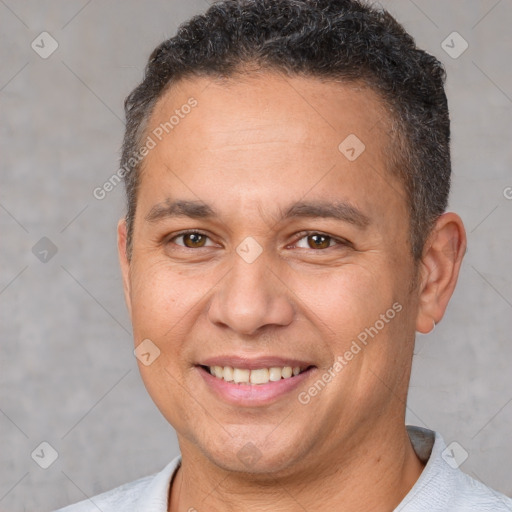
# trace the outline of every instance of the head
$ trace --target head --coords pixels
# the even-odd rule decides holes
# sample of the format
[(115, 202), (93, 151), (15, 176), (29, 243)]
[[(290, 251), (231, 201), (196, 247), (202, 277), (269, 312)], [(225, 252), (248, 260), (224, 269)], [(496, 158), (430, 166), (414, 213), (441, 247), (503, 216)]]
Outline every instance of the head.
[[(175, 84), (187, 77), (207, 77), (214, 79), (249, 75), (250, 69), (275, 70), (288, 75), (338, 81), (345, 84), (363, 84), (378, 94), (387, 111), (388, 129), (392, 130), (393, 143), (387, 156), (389, 171), (400, 179), (407, 203), (410, 226), (410, 250), (415, 258), (419, 259), (426, 238), (435, 221), (446, 209), (450, 186), (450, 122), (444, 86), (445, 71), (436, 58), (417, 48), (411, 36), (386, 11), (373, 9), (356, 0), (321, 1), (241, 1), (221, 2), (213, 5), (206, 14), (197, 16), (181, 27), (176, 36), (162, 43), (150, 56), (144, 80), (127, 98), (125, 104), (127, 122), (121, 164), (126, 171), (128, 250), (130, 255), (138, 188), (144, 161), (139, 156), (147, 135), (151, 135), (148, 123), (157, 102)], [(168, 134), (169, 128), (159, 134)]]
[[(436, 59), (416, 47), (414, 41), (389, 14), (356, 1), (292, 0), (230, 0), (214, 4), (206, 13), (181, 26), (176, 36), (161, 44), (150, 56), (144, 80), (126, 99), (127, 124), (122, 157), (128, 201), (127, 217), (119, 223), (119, 251), (136, 346), (148, 338), (159, 357), (140, 370), (149, 393), (179, 435), (182, 452), (190, 451), (227, 470), (248, 470), (238, 452), (254, 446), (260, 455), (249, 470), (263, 474), (291, 471), (326, 459), (326, 455), (364, 438), (380, 425), (402, 426), (415, 332), (428, 332), (441, 318), (454, 288), (465, 245), (464, 226), (455, 214), (445, 213), (450, 185), (449, 121), (442, 66)], [(259, 401), (225, 400), (213, 387), (205, 366), (222, 366), (230, 358), (243, 369), (255, 360), (277, 366), (276, 357), (308, 370), (296, 378), (297, 384), (282, 397)]]

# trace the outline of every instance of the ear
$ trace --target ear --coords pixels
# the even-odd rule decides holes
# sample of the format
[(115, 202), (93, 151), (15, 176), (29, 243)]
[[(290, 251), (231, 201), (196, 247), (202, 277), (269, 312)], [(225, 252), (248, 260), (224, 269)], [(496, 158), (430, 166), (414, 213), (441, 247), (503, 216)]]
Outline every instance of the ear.
[(443, 317), (448, 303), (454, 290), (458, 277), (460, 268), (466, 249), (466, 234), (461, 218), (453, 212), (443, 214), (439, 217), (425, 245), (421, 261), (418, 312), (416, 320), (416, 330), (421, 333), (431, 332), (433, 328)]
[(130, 262), (127, 255), (127, 227), (125, 218), (123, 218), (118, 222), (117, 233), (117, 238), (118, 254), (122, 275), (125, 301), (131, 318), (131, 300), (130, 277)]

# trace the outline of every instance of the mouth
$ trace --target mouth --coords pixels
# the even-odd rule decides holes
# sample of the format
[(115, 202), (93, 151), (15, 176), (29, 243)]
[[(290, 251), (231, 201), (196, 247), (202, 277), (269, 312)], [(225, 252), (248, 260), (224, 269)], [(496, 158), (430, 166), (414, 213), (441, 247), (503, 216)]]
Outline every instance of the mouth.
[(251, 360), (238, 357), (220, 357), (203, 361), (195, 366), (209, 390), (221, 401), (240, 406), (263, 406), (285, 397), (302, 384), (315, 372), (316, 366), (303, 361), (281, 359), (283, 358), (262, 358)]
[(275, 366), (253, 369), (214, 365), (214, 366), (199, 365), (203, 370), (208, 372), (216, 378), (224, 381), (242, 385), (262, 385), (271, 382), (277, 382), (283, 379), (289, 379), (299, 375), (313, 367), (312, 365), (306, 366)]

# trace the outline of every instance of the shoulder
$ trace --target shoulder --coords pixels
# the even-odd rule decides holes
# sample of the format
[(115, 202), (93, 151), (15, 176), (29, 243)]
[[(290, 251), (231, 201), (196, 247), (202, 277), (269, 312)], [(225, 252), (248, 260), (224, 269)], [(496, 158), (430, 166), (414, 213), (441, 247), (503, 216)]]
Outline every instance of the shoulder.
[(411, 508), (411, 511), (424, 512), (442, 512), (446, 511), (455, 512), (512, 512), (512, 499), (494, 490), (459, 470), (450, 468), (436, 476), (426, 488), (421, 500), (416, 503), (417, 508)]
[(135, 505), (139, 497), (147, 487), (154, 476), (148, 476), (123, 485), (111, 490), (69, 506), (60, 509), (55, 512), (97, 512), (99, 508), (103, 512), (108, 512), (118, 510), (129, 510), (127, 507)]
[(141, 478), (135, 481), (120, 486), (114, 489), (60, 509), (54, 512), (98, 512), (99, 509), (103, 512), (119, 512), (125, 510), (135, 510), (143, 512), (148, 509), (148, 505), (151, 505), (151, 510), (155, 512), (167, 512), (168, 491), (170, 482), (181, 461), (181, 457), (178, 456), (172, 461), (159, 473)]
[(461, 471), (456, 462), (456, 454), (452, 445), (446, 446), (442, 438), (438, 433), (417, 427), (408, 427), (408, 432), (417, 455), (427, 463), (417, 482), (399, 506), (394, 512), (512, 512), (512, 499), (490, 488)]
[(459, 470), (452, 470), (451, 481), (451, 490), (446, 497), (451, 498), (454, 512), (467, 512), (471, 511), (486, 512), (512, 512), (512, 499), (494, 490)]

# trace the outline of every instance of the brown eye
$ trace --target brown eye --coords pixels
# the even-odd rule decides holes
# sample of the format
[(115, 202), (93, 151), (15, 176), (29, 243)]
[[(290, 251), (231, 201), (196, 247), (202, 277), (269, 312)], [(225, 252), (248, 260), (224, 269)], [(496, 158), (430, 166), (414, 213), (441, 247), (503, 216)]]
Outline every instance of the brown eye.
[(203, 247), (205, 245), (207, 237), (199, 233), (188, 233), (183, 235), (182, 234), (183, 241), (185, 246), (191, 248)]
[(332, 240), (330, 236), (319, 234), (315, 234), (307, 236), (308, 242), (308, 246), (313, 249), (324, 249), (330, 247), (331, 241)]
[(199, 232), (188, 232), (174, 237), (171, 241), (177, 245), (188, 248), (199, 248), (207, 246), (208, 236)]

